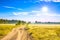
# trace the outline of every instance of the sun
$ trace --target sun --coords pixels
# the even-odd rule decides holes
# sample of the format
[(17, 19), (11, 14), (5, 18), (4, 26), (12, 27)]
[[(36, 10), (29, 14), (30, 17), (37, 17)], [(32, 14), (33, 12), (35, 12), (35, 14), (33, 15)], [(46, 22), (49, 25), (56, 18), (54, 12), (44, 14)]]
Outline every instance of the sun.
[(42, 7), (42, 12), (48, 12), (48, 7)]

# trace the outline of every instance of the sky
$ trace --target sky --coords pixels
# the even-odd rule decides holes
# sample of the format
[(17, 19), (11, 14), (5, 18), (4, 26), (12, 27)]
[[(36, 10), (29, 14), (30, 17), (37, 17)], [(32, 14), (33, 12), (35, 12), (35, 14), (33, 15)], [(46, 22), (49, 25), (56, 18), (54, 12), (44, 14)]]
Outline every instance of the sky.
[(11, 19), (17, 20), (21, 20), (34, 22), (34, 21), (47, 22), (60, 22), (60, 0), (0, 0), (0, 19), (6, 19), (13, 20)]

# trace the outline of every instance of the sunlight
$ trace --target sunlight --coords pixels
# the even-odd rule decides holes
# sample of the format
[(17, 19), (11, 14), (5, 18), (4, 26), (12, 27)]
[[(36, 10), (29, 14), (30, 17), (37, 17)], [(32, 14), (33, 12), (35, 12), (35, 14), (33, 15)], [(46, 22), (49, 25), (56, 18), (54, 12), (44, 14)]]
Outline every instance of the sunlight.
[(42, 7), (42, 12), (48, 12), (48, 8), (46, 7)]

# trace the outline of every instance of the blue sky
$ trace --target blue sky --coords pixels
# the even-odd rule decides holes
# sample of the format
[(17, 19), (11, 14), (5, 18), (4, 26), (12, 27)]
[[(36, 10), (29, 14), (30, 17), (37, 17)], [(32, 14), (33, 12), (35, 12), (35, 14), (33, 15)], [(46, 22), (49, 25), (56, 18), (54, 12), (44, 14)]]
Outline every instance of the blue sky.
[[(36, 21), (49, 22), (47, 21), (52, 22), (60, 22), (60, 1), (55, 1), (51, 0), (53, 1), (45, 0), (46, 1), (40, 0), (0, 0), (0, 19), (13, 19), (18, 20), (31, 21), (32, 22)], [(44, 10), (44, 8), (45, 8), (45, 9)], [(45, 12), (44, 13), (44, 11), (45, 11)]]

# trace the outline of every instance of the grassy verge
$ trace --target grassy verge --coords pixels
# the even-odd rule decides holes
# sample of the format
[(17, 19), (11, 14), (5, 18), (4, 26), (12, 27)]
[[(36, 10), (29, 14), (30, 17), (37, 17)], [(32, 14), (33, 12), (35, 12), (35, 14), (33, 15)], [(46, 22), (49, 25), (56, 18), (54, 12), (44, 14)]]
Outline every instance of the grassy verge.
[(28, 30), (30, 34), (33, 38), (35, 40), (60, 40), (60, 25), (59, 25), (53, 24), (55, 25), (49, 24), (51, 25), (47, 24), (46, 25), (44, 24), (37, 25), (36, 23), (36, 25), (32, 24), (30, 24), (28, 28), (30, 29)]
[[(26, 27), (29, 28), (28, 31), (33, 38), (35, 40), (60, 40), (60, 24), (30, 24)], [(14, 24), (0, 24), (0, 38), (1, 38), (8, 34), (12, 29), (16, 27), (20, 27), (22, 25), (17, 26)]]
[(15, 24), (0, 24), (0, 39), (9, 33), (15, 26)]

